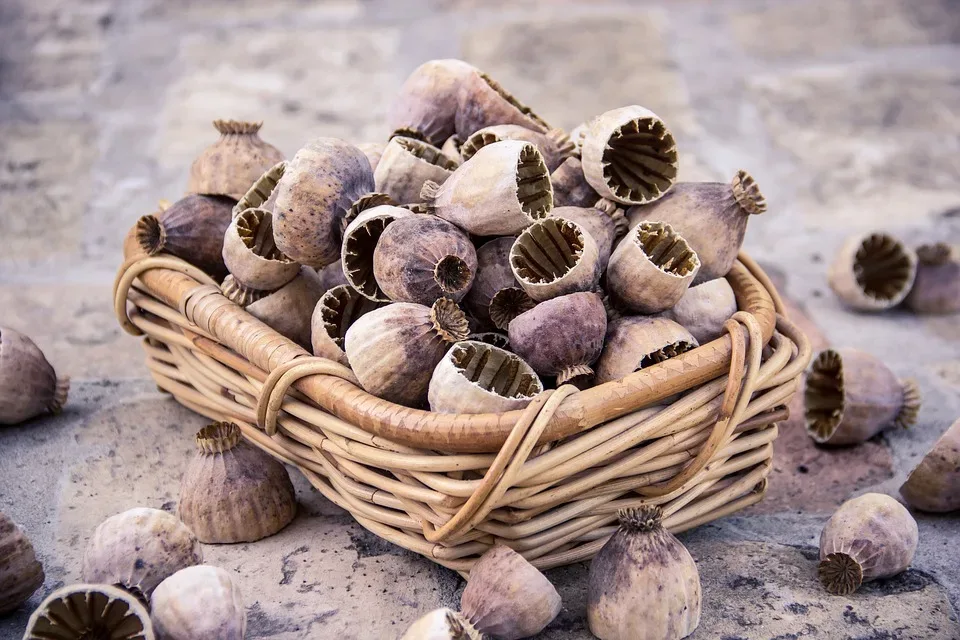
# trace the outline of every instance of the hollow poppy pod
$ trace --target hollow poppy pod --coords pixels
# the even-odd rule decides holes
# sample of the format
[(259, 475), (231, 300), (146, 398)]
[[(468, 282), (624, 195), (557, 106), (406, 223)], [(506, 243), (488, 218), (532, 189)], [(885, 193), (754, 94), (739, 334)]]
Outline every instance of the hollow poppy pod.
[(374, 271), (374, 256), (376, 247), (387, 226), (397, 220), (414, 214), (405, 208), (389, 205), (379, 205), (362, 211), (349, 224), (344, 232), (341, 250), (343, 270), (347, 283), (354, 287), (363, 296), (374, 301), (386, 302), (390, 299), (377, 282)]
[(659, 317), (625, 316), (609, 323), (606, 340), (603, 351), (596, 365), (596, 383), (600, 384), (620, 379), (636, 371), (653, 365), (691, 350), (699, 346), (695, 337), (682, 326), (671, 320)]
[(219, 140), (203, 151), (191, 166), (187, 191), (192, 194), (228, 196), (234, 200), (239, 200), (263, 173), (285, 158), (280, 150), (262, 140), (259, 135), (262, 123), (227, 120), (216, 120), (212, 123), (220, 134)]
[(954, 248), (944, 242), (930, 245), (923, 245), (917, 249), (918, 262), (916, 277), (910, 290), (903, 303), (910, 309), (918, 313), (943, 314), (960, 312), (960, 257)]
[(406, 137), (396, 136), (388, 142), (378, 163), (374, 175), (377, 190), (387, 194), (395, 201), (403, 204), (419, 202), (421, 190), (426, 180), (441, 184), (451, 175), (458, 165), (442, 154), (438, 148), (424, 142)]
[(947, 429), (908, 477), (907, 481), (900, 487), (900, 492), (910, 506), (921, 511), (940, 513), (960, 510), (960, 420), (957, 420)]
[(592, 291), (597, 288), (601, 273), (601, 267), (597, 244), (591, 235), (575, 222), (559, 217), (549, 217), (531, 225), (518, 236), (510, 251), (510, 265), (516, 279), (525, 292), (534, 300), (541, 301), (579, 291)]
[(477, 71), (472, 65), (457, 59), (439, 59), (428, 61), (416, 68), (403, 84), (392, 105), (388, 119), (391, 129), (398, 135), (418, 138), (434, 145), (441, 145), (454, 133), (459, 91), (465, 79)]
[(244, 211), (234, 218), (227, 230), (223, 244), (223, 258), (225, 266), (240, 284), (257, 290), (275, 290), (296, 277), (301, 267), (277, 249), (273, 236), (272, 214), (268, 210), (251, 208)]
[(106, 584), (72, 584), (58, 589), (49, 595), (31, 615), (24, 636), (24, 640), (48, 640), (52, 638), (59, 640), (154, 640), (155, 635), (147, 608), (133, 594), (119, 587)]
[(459, 90), (455, 122), (457, 135), (464, 141), (475, 132), (483, 128), (494, 125), (512, 124), (519, 125), (531, 130), (545, 133), (552, 128), (529, 108), (514, 97), (507, 90), (485, 73), (475, 70), (465, 76)]
[(343, 348), (343, 342), (347, 331), (359, 317), (382, 306), (386, 303), (370, 300), (348, 284), (332, 287), (321, 297), (316, 306), (311, 321), (311, 340), (313, 355), (320, 357), (324, 357), (349, 367), (349, 363)]
[(894, 237), (883, 233), (872, 233), (850, 238), (844, 243), (830, 267), (828, 273), (828, 284), (846, 306), (859, 311), (877, 311), (892, 308), (904, 300), (913, 285), (917, 270), (917, 255)]
[(469, 160), (481, 147), (504, 140), (518, 140), (528, 142), (535, 145), (543, 157), (549, 171), (553, 171), (567, 158), (573, 156), (576, 152), (576, 147), (565, 132), (560, 129), (552, 129), (545, 133), (535, 131), (519, 125), (504, 124), (486, 127), (475, 132), (464, 141), (460, 148), (460, 154), (463, 160)]
[(497, 413), (524, 408), (538, 394), (543, 391), (542, 383), (529, 365), (516, 355), (497, 347), (482, 342), (467, 340), (456, 343), (438, 364), (431, 378), (428, 394), (429, 405), (432, 411), (444, 413)]

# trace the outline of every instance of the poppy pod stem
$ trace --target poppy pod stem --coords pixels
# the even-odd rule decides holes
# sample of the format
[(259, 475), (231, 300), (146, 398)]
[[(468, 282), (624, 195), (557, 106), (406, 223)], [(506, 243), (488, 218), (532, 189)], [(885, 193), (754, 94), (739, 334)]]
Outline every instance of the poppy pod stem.
[(736, 174), (732, 180), (731, 185), (735, 201), (746, 214), (753, 215), (759, 215), (763, 213), (767, 210), (767, 205), (766, 200), (759, 188), (755, 179), (746, 171), (741, 169)]
[(151, 214), (143, 216), (138, 220), (136, 228), (136, 237), (139, 244), (144, 251), (149, 255), (154, 255), (162, 251), (166, 244), (166, 232), (162, 224), (156, 215)]

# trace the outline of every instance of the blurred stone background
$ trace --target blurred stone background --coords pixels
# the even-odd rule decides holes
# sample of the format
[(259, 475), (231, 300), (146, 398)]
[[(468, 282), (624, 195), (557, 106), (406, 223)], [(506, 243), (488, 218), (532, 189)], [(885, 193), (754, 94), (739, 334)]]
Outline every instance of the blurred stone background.
[[(182, 195), (191, 158), (216, 138), (212, 118), (263, 119), (263, 137), (291, 155), (309, 138), (327, 134), (358, 142), (385, 139), (385, 108), (408, 72), (430, 57), (461, 57), (485, 69), (550, 122), (569, 129), (594, 113), (635, 102), (664, 117), (678, 137), (684, 179), (726, 181), (741, 167), (753, 172), (769, 201), (769, 212), (751, 222), (746, 248), (778, 278), (816, 343), (863, 348), (883, 358), (899, 375), (917, 378), (925, 396), (919, 425), (909, 431), (889, 432), (854, 450), (813, 448), (796, 417), (783, 426), (768, 499), (749, 511), (681, 536), (701, 566), (705, 614), (695, 638), (960, 638), (960, 518), (920, 516), (921, 542), (913, 570), (844, 598), (825, 596), (815, 579), (815, 550), (821, 525), (840, 501), (868, 489), (891, 493), (960, 411), (960, 325), (957, 317), (923, 318), (899, 312), (868, 316), (843, 311), (825, 283), (826, 265), (847, 234), (883, 228), (911, 242), (960, 239), (960, 2), (949, 0), (522, 1), (438, 0), (392, 1), (1, 0), (0, 5), (0, 323), (31, 334), (61, 373), (73, 376), (71, 399), (63, 415), (0, 431), (0, 507), (28, 530), (47, 570), (47, 583), (25, 608), (0, 622), (0, 638), (19, 638), (31, 609), (53, 588), (79, 579), (80, 559), (88, 536), (103, 517), (138, 504), (174, 510), (180, 475), (192, 451), (192, 434), (204, 421), (157, 392), (147, 375), (138, 343), (120, 331), (111, 311), (111, 286), (125, 230), (160, 199)], [(457, 603), (463, 583), (457, 575), (373, 537), (295, 476), (303, 512), (284, 533), (255, 545), (204, 548), (207, 559), (237, 574), (249, 607), (249, 638), (392, 638), (428, 609)], [(589, 638), (584, 619), (585, 565), (550, 571), (566, 607), (542, 638)]]

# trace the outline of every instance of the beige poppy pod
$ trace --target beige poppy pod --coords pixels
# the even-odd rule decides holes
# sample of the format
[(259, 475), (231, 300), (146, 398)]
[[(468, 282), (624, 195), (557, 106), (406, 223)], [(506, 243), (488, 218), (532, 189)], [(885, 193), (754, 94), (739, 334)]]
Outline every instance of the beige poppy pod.
[(469, 333), (468, 340), (484, 343), (501, 349), (509, 351), (509, 339), (506, 334), (495, 331), (482, 331), (484, 332)]
[(187, 191), (193, 194), (227, 196), (235, 200), (239, 200), (256, 180), (268, 169), (284, 159), (283, 153), (275, 147), (263, 141), (258, 134), (263, 122), (245, 122), (230, 120), (216, 120), (212, 123), (220, 134), (219, 140), (203, 151), (191, 166)]
[(662, 512), (659, 506), (646, 505), (638, 508), (622, 509), (618, 513), (619, 527), (591, 562), (587, 590), (587, 618), (591, 633), (601, 640), (658, 640), (688, 637), (698, 628), (702, 607), (702, 591), (697, 567), (690, 553), (662, 524)]
[(398, 136), (391, 139), (387, 144), (374, 174), (377, 191), (386, 193), (395, 201), (401, 203), (419, 203), (421, 189), (426, 181), (442, 184), (458, 166), (437, 148), (427, 143), (410, 138)]
[(694, 280), (700, 267), (698, 255), (678, 232), (669, 224), (658, 222), (643, 222), (629, 232), (611, 255), (606, 274), (607, 291), (621, 304), (634, 312), (652, 314), (667, 310), (679, 302)]
[(276, 200), (274, 210), (274, 234), (278, 249), (296, 262), (318, 268), (340, 259), (341, 233), (344, 227), (343, 220), (352, 204), (362, 196), (375, 190), (373, 171), (364, 153), (347, 142), (334, 138), (317, 138), (303, 147), (287, 165), (285, 172), (276, 187)]
[(535, 131), (519, 125), (509, 124), (500, 124), (486, 127), (475, 132), (466, 139), (460, 148), (460, 154), (463, 160), (468, 160), (481, 148), (493, 143), (505, 140), (516, 140), (528, 142), (535, 145), (541, 153), (549, 171), (554, 171), (565, 159), (576, 155), (576, 147), (567, 134), (561, 129), (552, 129), (546, 132)]
[(337, 286), (348, 284), (341, 260), (321, 268), (317, 270), (321, 289), (328, 291)]
[(515, 235), (534, 222), (547, 216), (553, 207), (552, 190), (549, 173), (539, 151), (532, 144), (519, 141), (503, 141), (484, 146), (469, 160), (465, 162), (440, 186), (432, 182), (425, 183), (421, 195), (431, 212), (476, 236), (492, 236)]
[[(245, 306), (246, 311), (286, 337), (307, 349), (311, 347), (311, 324), (313, 311), (324, 292), (321, 286), (319, 277), (316, 272), (308, 267), (301, 267), (299, 274), (287, 284), (275, 291), (252, 301)], [(223, 293), (230, 297), (225, 288)]]
[(899, 380), (876, 356), (854, 349), (828, 349), (818, 353), (807, 375), (804, 396), (804, 410), (807, 431), (817, 444), (846, 445), (862, 443), (886, 428), (893, 426), (906, 428), (916, 423), (921, 403), (919, 388), (913, 380)]
[(151, 603), (151, 618), (155, 632), (160, 640), (243, 640), (246, 632), (246, 613), (239, 587), (227, 571), (208, 565), (198, 565), (180, 570), (162, 582), (155, 591)]
[(190, 195), (180, 200), (161, 212), (140, 217), (136, 225), (136, 238), (141, 249), (148, 255), (166, 252), (182, 259), (203, 270), (216, 279), (221, 280), (228, 272), (223, 259), (223, 247), (225, 234), (233, 218), (232, 210), (235, 202), (229, 198), (218, 196)]
[(471, 65), (458, 59), (439, 59), (428, 61), (416, 68), (406, 80), (392, 103), (388, 119), (391, 130), (401, 135), (415, 137), (434, 145), (440, 145), (454, 133), (459, 91), (464, 80), (477, 70)]
[(586, 180), (583, 171), (582, 163), (579, 158), (571, 157), (566, 159), (552, 172), (550, 177), (554, 193), (554, 207), (589, 207), (594, 205), (601, 197)]
[(940, 513), (960, 510), (960, 418), (947, 429), (908, 477), (907, 481), (900, 487), (900, 492), (910, 506), (921, 511)]
[(592, 207), (555, 207), (551, 213), (551, 217), (561, 218), (573, 222), (593, 238), (597, 246), (601, 271), (606, 270), (615, 241), (627, 233), (627, 222), (622, 210), (610, 201), (601, 199)]
[(856, 591), (862, 583), (899, 574), (910, 566), (918, 545), (918, 528), (916, 522), (905, 507), (889, 496), (876, 493), (867, 493), (842, 504), (825, 525), (820, 537), (820, 560), (818, 571), (821, 582), (826, 590), (835, 595), (848, 595)]
[(449, 136), (440, 148), (441, 153), (458, 166), (462, 163), (463, 159), (460, 152), (462, 142), (458, 136), (456, 134)]
[(883, 233), (872, 233), (847, 239), (828, 270), (828, 282), (831, 288), (847, 307), (861, 311), (879, 311), (894, 307), (905, 299), (914, 283), (917, 270), (917, 255), (894, 237)]
[(372, 169), (375, 172), (386, 147), (386, 143), (360, 143), (355, 146), (367, 157)]
[(429, 406), (432, 411), (443, 413), (499, 413), (523, 408), (537, 395), (543, 391), (543, 385), (531, 367), (516, 355), (497, 347), (482, 342), (468, 340), (455, 343), (435, 368), (429, 385), (428, 396)]
[(417, 620), (409, 627), (400, 640), (484, 640), (484, 636), (469, 623), (462, 614), (447, 608), (442, 608), (431, 611)]
[(394, 303), (368, 313), (360, 318), (348, 329), (345, 339), (345, 351), (355, 374), (366, 391), (383, 399), (408, 406), (419, 407), (426, 402), (430, 379), (434, 369), (452, 344), (465, 339), (468, 334), (468, 324), (465, 314), (451, 299), (441, 297), (431, 307), (410, 303)]
[(597, 245), (592, 236), (576, 223), (562, 218), (550, 217), (535, 223), (522, 232), (512, 246), (510, 254), (510, 265), (516, 279), (522, 288), (533, 300), (541, 301), (579, 291), (592, 291), (597, 289), (601, 273), (601, 268)]
[(678, 158), (675, 140), (663, 121), (655, 113), (639, 106), (633, 105), (605, 112), (591, 121), (583, 139), (581, 150), (581, 160), (586, 180), (600, 196), (627, 205), (645, 204), (661, 198), (676, 181), (678, 169)]
[(97, 527), (87, 545), (82, 561), (82, 577), (85, 582), (119, 585), (146, 603), (158, 584), (180, 569), (202, 563), (201, 544), (187, 526), (171, 513), (151, 508), (134, 508), (107, 518)]
[(28, 621), (23, 640), (154, 640), (155, 636), (148, 611), (136, 597), (120, 588), (106, 584), (73, 584), (56, 590), (47, 597), (33, 613)]
[(405, 208), (389, 205), (378, 205), (363, 211), (346, 227), (341, 252), (341, 261), (347, 283), (354, 287), (362, 296), (374, 301), (387, 302), (391, 300), (378, 283), (374, 273), (374, 253), (380, 239), (388, 225), (397, 220), (414, 214)]
[(265, 209), (272, 212), (275, 204), (276, 185), (285, 172), (287, 165), (286, 161), (281, 161), (269, 169), (260, 176), (233, 207), (232, 213), (235, 217), (247, 210), (253, 208)]
[(312, 351), (315, 356), (327, 358), (349, 367), (349, 363), (343, 348), (343, 342), (347, 331), (358, 318), (369, 312), (382, 307), (385, 303), (371, 300), (362, 295), (349, 284), (332, 287), (321, 297), (316, 306), (311, 321), (311, 337)]
[(669, 192), (653, 204), (628, 208), (627, 214), (631, 228), (645, 221), (663, 222), (672, 226), (689, 244), (699, 257), (702, 266), (693, 283), (698, 284), (726, 275), (734, 265), (744, 239), (749, 218), (764, 213), (767, 208), (766, 201), (754, 179), (745, 171), (739, 170), (729, 184), (717, 182), (684, 182), (675, 184)]
[(246, 210), (234, 218), (227, 230), (223, 243), (223, 259), (227, 268), (236, 281), (247, 287), (262, 290), (271, 290), (278, 289), (291, 280), (300, 272), (300, 266), (278, 250), (274, 242), (272, 214), (264, 209), (251, 208)]
[(461, 612), (477, 630), (488, 636), (502, 640), (514, 640), (534, 636), (544, 629), (561, 611), (561, 599), (555, 588), (545, 576), (518, 553), (505, 545), (496, 545), (486, 552), (471, 569), (467, 584), (461, 597)]
[(8, 327), (0, 327), (0, 425), (17, 424), (47, 412), (58, 415), (67, 399), (70, 385), (70, 377), (59, 377), (42, 352), (28, 336)]
[(0, 512), (0, 616), (12, 612), (29, 599), (32, 594), (43, 585), (45, 577), (43, 567), (36, 557), (34, 547), (21, 528), (14, 523), (6, 514)]
[(276, 534), (294, 519), (297, 510), (295, 492), (285, 467), (270, 455), (244, 441), (238, 425), (226, 422), (213, 422), (196, 433), (197, 453), (187, 468), (181, 481), (178, 516), (196, 535), (200, 541), (209, 544), (252, 542)]
[(391, 300), (429, 305), (439, 298), (447, 297), (457, 302), (463, 299), (473, 282), (477, 267), (476, 251), (468, 236), (454, 225), (442, 219), (427, 215), (411, 215), (389, 225), (382, 234), (374, 251), (373, 267), (376, 280), (381, 289)]
[(541, 376), (556, 376), (558, 386), (577, 377), (593, 375), (590, 365), (600, 356), (607, 328), (606, 312), (599, 296), (591, 292), (578, 292), (541, 302), (532, 309), (516, 317), (509, 325), (509, 338), (511, 350), (521, 357)]
[(734, 291), (726, 279), (717, 278), (689, 288), (672, 308), (662, 312), (661, 316), (675, 321), (688, 330), (696, 339), (699, 344), (705, 344), (719, 337), (723, 331), (723, 325), (738, 309)]
[[(504, 330), (506, 325), (501, 326), (490, 318), (490, 310), (491, 301), (501, 291), (508, 288), (518, 288), (518, 283), (510, 266), (509, 255), (515, 239), (512, 235), (489, 240), (476, 250), (477, 262), (476, 274), (472, 285), (463, 302), (466, 309), (472, 316), (483, 323), (490, 323)], [(533, 303), (524, 291), (523, 295), (528, 301), (527, 307), (532, 308)], [(505, 319), (500, 317), (501, 322)]]
[(596, 365), (596, 383), (600, 384), (620, 379), (635, 371), (643, 369), (689, 351), (700, 345), (697, 340), (686, 328), (671, 320), (660, 317), (626, 316), (609, 323), (605, 346)]
[(926, 314), (947, 314), (960, 313), (960, 258), (955, 248), (945, 243), (923, 245), (917, 249), (918, 262), (916, 276), (910, 291), (904, 300), (905, 306), (915, 312)]
[(480, 129), (493, 125), (512, 124), (519, 125), (531, 130), (545, 133), (552, 128), (528, 107), (524, 105), (488, 75), (478, 70), (474, 70), (463, 79), (459, 90), (456, 114), (456, 132), (463, 141)]

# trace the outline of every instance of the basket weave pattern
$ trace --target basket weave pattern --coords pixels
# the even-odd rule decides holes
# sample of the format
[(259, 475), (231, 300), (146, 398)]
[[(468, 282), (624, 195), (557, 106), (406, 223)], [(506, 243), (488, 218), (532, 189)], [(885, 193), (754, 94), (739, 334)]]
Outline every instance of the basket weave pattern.
[(508, 544), (542, 570), (591, 558), (616, 528), (616, 510), (651, 502), (662, 505), (665, 525), (676, 533), (738, 511), (762, 499), (772, 459), (772, 443), (811, 354), (808, 340), (782, 313), (782, 304), (767, 276), (744, 254), (727, 277), (736, 294), (740, 310), (727, 322), (722, 338), (613, 382), (582, 391), (568, 385), (539, 395), (525, 410), (500, 414), (454, 415), (426, 412), (393, 404), (365, 393), (348, 367), (313, 356), (228, 300), (206, 274), (171, 255), (145, 256), (128, 238), (125, 261), (115, 283), (115, 307), (120, 324), (132, 335), (143, 335), (148, 367), (157, 384), (185, 406), (209, 418), (237, 422), (246, 438), (281, 460), (298, 467), (315, 488), (375, 534), (463, 573), (494, 543)]

